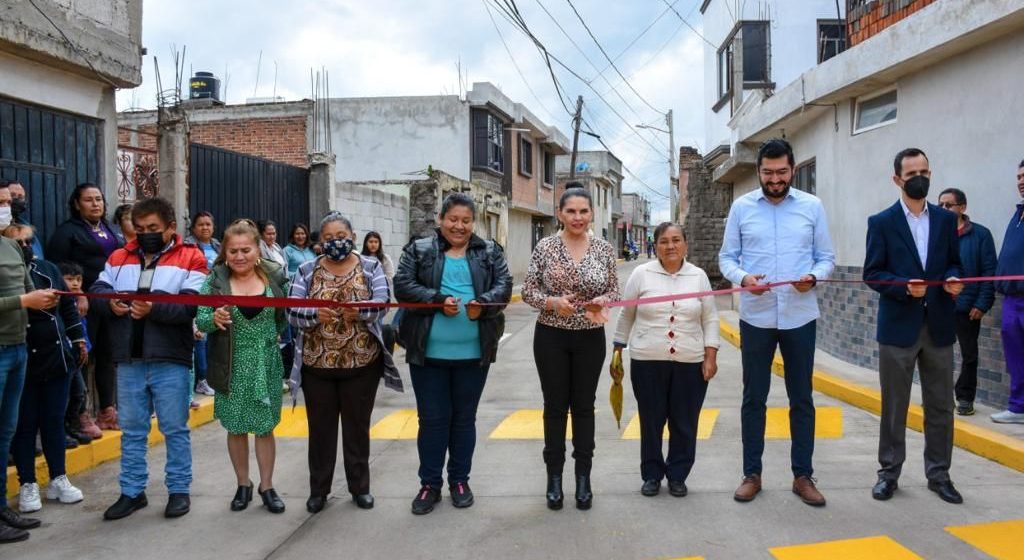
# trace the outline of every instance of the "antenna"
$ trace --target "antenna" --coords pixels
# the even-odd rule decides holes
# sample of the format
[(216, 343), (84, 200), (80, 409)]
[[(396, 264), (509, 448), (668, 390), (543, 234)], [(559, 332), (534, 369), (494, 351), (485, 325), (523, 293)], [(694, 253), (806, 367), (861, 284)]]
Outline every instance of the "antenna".
[(278, 65), (276, 60), (274, 60), (274, 83), (272, 92), (272, 97), (276, 102), (276, 88), (278, 72)]
[(260, 74), (262, 59), (262, 49), (261, 49), (258, 56), (257, 71), (254, 89), (253, 97), (256, 97), (259, 82)]

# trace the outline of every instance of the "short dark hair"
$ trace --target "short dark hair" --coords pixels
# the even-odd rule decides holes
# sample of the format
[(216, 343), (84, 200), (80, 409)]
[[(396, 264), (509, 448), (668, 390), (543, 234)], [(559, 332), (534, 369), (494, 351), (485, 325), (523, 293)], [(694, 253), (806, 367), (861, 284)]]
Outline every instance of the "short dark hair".
[(1024, 168), (1024, 159), (1022, 159), (1019, 165), (1019, 168)]
[(795, 166), (795, 159), (793, 149), (787, 140), (780, 138), (773, 138), (762, 143), (758, 151), (757, 160), (757, 168), (761, 168), (762, 160), (766, 158), (770, 159), (774, 159), (786, 156), (789, 164), (791, 167)]
[(215, 219), (211, 212), (207, 211), (200, 211), (191, 216), (190, 230), (194, 228), (199, 219), (204, 218), (209, 218), (211, 221), (211, 223), (215, 223)]
[(73, 262), (61, 262), (57, 264), (62, 276), (83, 276), (84, 272), (83, 268), (79, 263)]
[[(75, 218), (80, 218), (80, 212), (76, 205), (85, 189), (96, 189), (100, 192), (104, 205), (104, 211), (107, 207), (106, 204), (105, 195), (102, 188), (95, 184), (90, 182), (85, 182), (77, 185), (70, 195), (68, 201), (69, 215)], [(100, 218), (105, 220), (105, 215)]]
[(896, 176), (902, 176), (903, 160), (905, 159), (920, 156), (924, 156), (926, 160), (928, 159), (927, 155), (920, 149), (911, 147), (902, 150), (895, 156), (894, 163), (894, 171)]
[(289, 242), (294, 242), (294, 237), (296, 232), (301, 229), (306, 233), (307, 239), (306, 244), (309, 245), (311, 241), (310, 236), (310, 230), (307, 224), (300, 222), (296, 222), (298, 223), (293, 224), (288, 237)]
[(12, 180), (4, 179), (0, 178), (0, 189), (4, 188), (8, 188), (11, 184), (17, 183), (17, 181), (16, 180)]
[(131, 215), (133, 204), (129, 203), (119, 205), (115, 210), (113, 215), (115, 223), (119, 225), (122, 220), (127, 216), (131, 220)]
[(257, 223), (257, 228), (260, 235), (263, 235), (268, 227), (274, 226), (275, 230), (277, 229), (276, 223), (271, 220), (263, 220), (258, 222)]
[(463, 206), (469, 208), (474, 218), (476, 217), (476, 208), (475, 203), (469, 195), (461, 192), (454, 192), (445, 197), (441, 207), (440, 216), (443, 217), (455, 206)]
[(947, 188), (940, 193), (939, 196), (940, 200), (943, 195), (949, 194), (953, 194), (955, 200), (958, 205), (966, 205), (967, 201), (967, 197), (963, 191), (957, 188)]
[(559, 210), (563, 210), (569, 198), (578, 197), (586, 199), (590, 208), (593, 209), (593, 198), (591, 193), (587, 190), (578, 182), (571, 182), (566, 185), (567, 187), (560, 197), (558, 207)]
[(165, 226), (169, 225), (176, 222), (175, 210), (172, 204), (164, 198), (158, 197), (153, 197), (140, 200), (133, 205), (131, 214), (133, 222), (139, 218), (156, 214), (163, 222)]
[(686, 241), (686, 234), (684, 228), (680, 225), (674, 222), (665, 221), (659, 224), (654, 230), (653, 237), (654, 242), (657, 243), (660, 237), (666, 233), (670, 228), (678, 228), (682, 236), (684, 241)]

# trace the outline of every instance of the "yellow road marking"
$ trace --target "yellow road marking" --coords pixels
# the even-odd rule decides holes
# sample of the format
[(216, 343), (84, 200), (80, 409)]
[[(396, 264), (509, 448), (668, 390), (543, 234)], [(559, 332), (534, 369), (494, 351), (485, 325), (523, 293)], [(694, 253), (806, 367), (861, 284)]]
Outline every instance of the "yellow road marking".
[(304, 406), (286, 406), (282, 408), (280, 422), (274, 430), (274, 435), (278, 437), (293, 438), (308, 438), (308, 428), (306, 410)]
[[(720, 412), (720, 409), (701, 409), (698, 423), (697, 440), (706, 440), (710, 438)], [(621, 439), (628, 440), (636, 440), (641, 438), (640, 429), (639, 414), (635, 414), (630, 421), (623, 433)], [(667, 439), (669, 435), (667, 424), (663, 432), (663, 438)]]
[(864, 538), (832, 541), (801, 545), (770, 548), (769, 552), (778, 560), (817, 560), (821, 559), (840, 560), (882, 559), (889, 560), (922, 560), (921, 556), (904, 547), (894, 540), (886, 536), (876, 536)]
[(1024, 520), (1014, 520), (1001, 522), (985, 523), (952, 527), (946, 527), (945, 530), (960, 539), (989, 555), (999, 560), (1019, 560), (1024, 559), (1024, 547), (1021, 536), (1024, 532)]
[[(838, 407), (816, 407), (815, 428), (815, 439), (832, 439), (841, 438), (843, 434), (842, 408)], [(769, 407), (767, 410), (765, 439), (790, 439), (789, 407)]]
[[(543, 420), (543, 411), (539, 409), (521, 409), (506, 417), (490, 434), (490, 439), (543, 439), (544, 435)], [(572, 439), (571, 417), (567, 427), (566, 439)]]
[(418, 430), (418, 417), (415, 409), (402, 409), (394, 412), (379, 421), (370, 429), (370, 439), (395, 440), (408, 440), (417, 438)]

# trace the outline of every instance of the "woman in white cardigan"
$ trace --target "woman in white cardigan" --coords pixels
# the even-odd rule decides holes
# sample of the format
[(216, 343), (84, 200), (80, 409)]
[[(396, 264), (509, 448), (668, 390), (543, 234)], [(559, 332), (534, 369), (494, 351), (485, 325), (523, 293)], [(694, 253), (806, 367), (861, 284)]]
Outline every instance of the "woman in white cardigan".
[[(631, 382), (638, 405), (641, 431), (641, 455), (642, 495), (653, 496), (659, 493), (662, 479), (668, 478), (669, 493), (680, 498), (687, 494), (686, 480), (694, 463), (698, 421), (709, 381), (716, 374), (719, 337), (718, 315), (713, 295), (662, 303), (624, 307), (618, 321), (614, 339), (615, 352), (621, 353), (623, 348), (629, 348)], [(659, 225), (653, 234), (657, 259), (636, 268), (629, 278), (622, 296), (622, 300), (707, 291), (711, 290), (709, 279), (702, 269), (686, 261), (687, 245), (684, 232), (679, 225), (665, 222)], [(667, 461), (662, 452), (663, 429), (667, 421), (669, 430), (669, 444)]]

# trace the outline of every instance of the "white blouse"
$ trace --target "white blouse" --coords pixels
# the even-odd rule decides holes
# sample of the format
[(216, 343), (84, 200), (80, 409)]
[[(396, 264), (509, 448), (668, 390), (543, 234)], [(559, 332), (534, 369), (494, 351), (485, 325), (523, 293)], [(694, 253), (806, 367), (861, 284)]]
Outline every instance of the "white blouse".
[[(694, 363), (703, 361), (706, 347), (718, 348), (720, 343), (718, 316), (714, 295), (662, 303), (624, 307), (618, 319), (614, 337), (615, 344), (627, 346), (632, 359), (640, 360)], [(627, 282), (622, 296), (623, 300), (707, 291), (712, 289), (706, 272), (687, 261), (674, 275), (669, 273), (655, 260), (635, 268)]]

